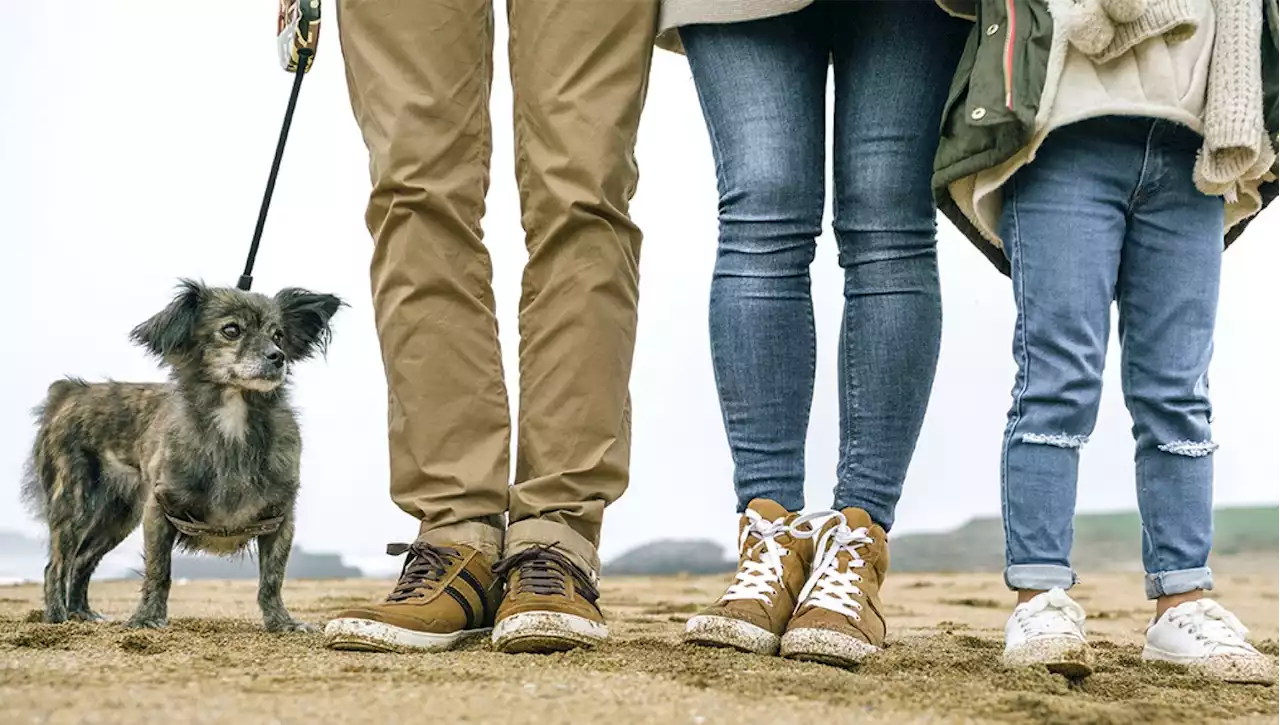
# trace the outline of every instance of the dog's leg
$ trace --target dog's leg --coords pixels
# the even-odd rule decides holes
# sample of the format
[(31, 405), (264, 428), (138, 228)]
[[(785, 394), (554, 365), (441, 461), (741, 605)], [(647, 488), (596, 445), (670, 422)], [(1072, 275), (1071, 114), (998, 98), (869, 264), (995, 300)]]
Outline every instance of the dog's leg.
[(67, 620), (67, 611), (66, 600), (61, 590), (65, 579), (60, 561), (51, 549), (50, 560), (47, 564), (44, 571), (44, 621), (50, 623), (60, 623)]
[(92, 574), (96, 569), (103, 557), (118, 546), (137, 525), (138, 515), (134, 514), (115, 521), (96, 521), (94, 527), (88, 531), (70, 568), (68, 599), (70, 618), (85, 621), (106, 621), (107, 617), (91, 609), (88, 599), (88, 590)]
[(102, 557), (120, 542), (112, 542), (110, 546), (103, 548), (100, 544), (100, 540), (85, 540), (70, 567), (69, 584), (67, 597), (68, 605), (68, 617), (73, 620), (86, 621), (105, 621), (106, 617), (90, 608), (88, 600), (88, 589), (91, 577)]
[(49, 623), (60, 623), (68, 620), (68, 612), (66, 594), (66, 579), (64, 559), (57, 547), (51, 541), (49, 560), (44, 571), (44, 589), (45, 621)]
[(139, 525), (145, 506), (146, 490), (136, 472), (118, 468), (104, 470), (101, 479), (102, 485), (97, 489), (88, 514), (76, 526), (82, 537), (74, 558), (69, 567), (69, 584), (68, 601), (70, 618), (85, 621), (107, 621), (106, 617), (92, 610), (87, 599), (91, 577), (104, 556), (111, 552)]
[(69, 522), (50, 522), (49, 562), (45, 570), (44, 592), (45, 602), (45, 621), (51, 623), (60, 623), (68, 620), (68, 582), (70, 565), (74, 558), (78, 543), (76, 533)]
[(275, 533), (257, 537), (259, 558), (260, 580), (258, 599), (265, 627), (269, 632), (317, 631), (317, 627), (294, 619), (284, 606), (281, 593), (288, 561), (291, 552), (294, 529), (292, 517), (285, 520)]
[(68, 582), (75, 557), (80, 545), (87, 503), (96, 484), (96, 476), (90, 461), (82, 451), (69, 445), (57, 448), (48, 464), (53, 476), (48, 498), (46, 515), (49, 531), (49, 560), (45, 570), (44, 594), (45, 604), (45, 620), (50, 623), (60, 623), (68, 620)]
[(131, 627), (161, 628), (167, 625), (167, 603), (171, 582), (172, 553), (178, 532), (166, 518), (160, 506), (153, 499), (147, 503), (143, 523), (144, 529), (145, 575), (140, 603), (127, 625)]

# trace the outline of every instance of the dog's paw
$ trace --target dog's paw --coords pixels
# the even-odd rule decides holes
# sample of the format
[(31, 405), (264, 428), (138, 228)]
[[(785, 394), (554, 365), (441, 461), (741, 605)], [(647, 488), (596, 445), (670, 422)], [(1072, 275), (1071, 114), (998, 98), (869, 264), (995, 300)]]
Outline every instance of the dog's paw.
[(139, 629), (161, 629), (168, 626), (167, 617), (140, 617), (136, 615), (128, 621), (126, 626), (130, 628)]
[(273, 633), (290, 633), (294, 632), (309, 633), (317, 633), (321, 630), (318, 626), (305, 622), (290, 619), (282, 621), (266, 623), (266, 631)]
[(90, 622), (109, 622), (109, 618), (102, 614), (91, 610), (86, 610), (82, 611), (73, 611), (68, 614), (68, 619), (75, 621)]

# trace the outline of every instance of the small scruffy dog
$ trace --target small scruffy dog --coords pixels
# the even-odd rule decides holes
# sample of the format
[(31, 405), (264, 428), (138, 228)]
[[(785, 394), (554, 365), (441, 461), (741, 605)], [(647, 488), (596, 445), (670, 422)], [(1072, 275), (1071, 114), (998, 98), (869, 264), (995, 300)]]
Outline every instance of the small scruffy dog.
[(286, 396), (289, 366), (324, 350), (331, 336), (330, 320), (344, 303), (336, 297), (289, 287), (272, 297), (184, 280), (170, 305), (131, 331), (131, 337), (171, 369), (170, 383), (87, 383), (72, 378), (56, 381), (36, 414), (39, 424), (23, 492), (34, 512), (48, 523), (50, 541), (44, 588), (46, 621), (101, 620), (88, 603), (88, 582), (98, 563), (142, 522), (145, 541), (145, 576), (141, 600), (129, 626), (158, 628), (166, 625), (173, 547), (224, 555), (245, 551), (256, 540), (260, 567), (259, 603), (267, 631), (278, 632), (314, 629), (292, 618), (282, 602), (281, 591), (294, 533), (293, 518), (299, 482), (301, 443), (297, 421)]

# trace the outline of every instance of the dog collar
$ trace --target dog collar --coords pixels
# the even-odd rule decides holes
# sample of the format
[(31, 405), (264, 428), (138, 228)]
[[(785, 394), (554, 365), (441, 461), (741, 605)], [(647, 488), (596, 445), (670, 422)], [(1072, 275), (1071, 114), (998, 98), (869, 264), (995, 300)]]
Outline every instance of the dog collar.
[(187, 537), (204, 537), (231, 538), (268, 535), (277, 532), (284, 520), (284, 516), (264, 519), (236, 529), (214, 527), (200, 522), (178, 518), (166, 512), (165, 516), (171, 524)]

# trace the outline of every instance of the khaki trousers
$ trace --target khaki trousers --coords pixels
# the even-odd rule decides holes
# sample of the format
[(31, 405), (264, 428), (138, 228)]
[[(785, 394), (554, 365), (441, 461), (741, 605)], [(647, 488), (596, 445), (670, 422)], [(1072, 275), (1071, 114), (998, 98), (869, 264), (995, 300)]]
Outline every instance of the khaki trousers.
[[(555, 544), (590, 575), (599, 571), (597, 549), (604, 509), (624, 492), (628, 481), (630, 434), (629, 382), (635, 340), (641, 234), (627, 213), (638, 179), (633, 147), (646, 92), (659, 0), (508, 0), (517, 177), (528, 253), (519, 305), (520, 356), (517, 452), (511, 486), (510, 415), (499, 346), (490, 261), (481, 232), (492, 144), (489, 110), (494, 22), (491, 0), (340, 0), (338, 22), (351, 102), (369, 153), (372, 189), (365, 219), (375, 244), (370, 270), (375, 317), (388, 387), (391, 496), (400, 508), (421, 520), (421, 537), (431, 542), (469, 544), (494, 557), (540, 544)], [(509, 513), (504, 546), (503, 514)]]

